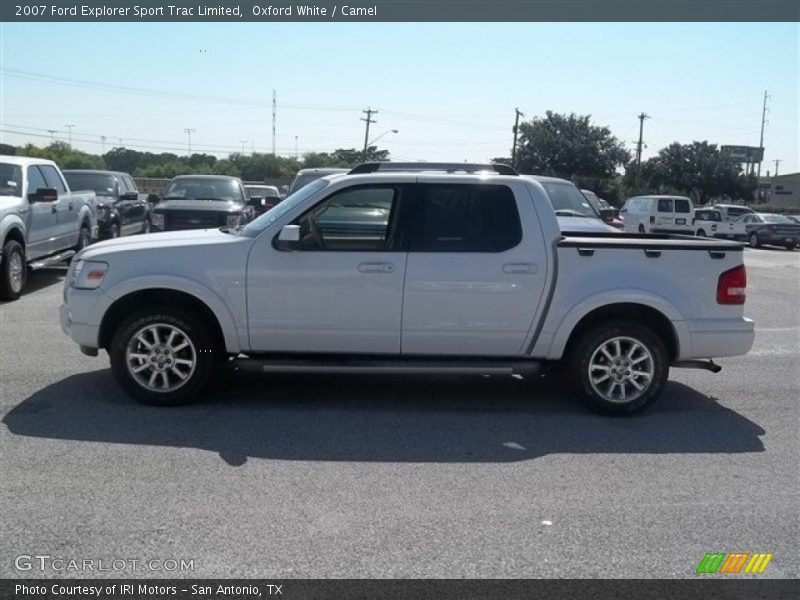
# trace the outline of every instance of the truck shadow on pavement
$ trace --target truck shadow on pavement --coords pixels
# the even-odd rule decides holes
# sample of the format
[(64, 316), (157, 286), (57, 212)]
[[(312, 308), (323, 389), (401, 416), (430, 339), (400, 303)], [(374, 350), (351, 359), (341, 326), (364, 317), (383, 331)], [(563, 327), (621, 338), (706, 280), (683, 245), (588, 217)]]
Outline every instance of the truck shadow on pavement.
[(202, 449), (218, 453), (229, 465), (240, 466), (250, 458), (289, 460), (384, 462), (498, 463), (527, 460), (554, 453), (740, 453), (764, 451), (762, 427), (690, 387), (671, 381), (660, 400), (645, 413), (629, 417), (611, 418), (595, 414), (568, 398), (555, 381), (545, 378), (528, 381), (474, 377), (288, 376), (237, 375), (235, 383), (220, 383), (204, 402), (186, 407), (160, 408), (139, 405), (124, 395), (112, 380), (109, 369), (71, 376), (33, 394), (4, 416), (3, 423), (16, 435), (53, 439)]

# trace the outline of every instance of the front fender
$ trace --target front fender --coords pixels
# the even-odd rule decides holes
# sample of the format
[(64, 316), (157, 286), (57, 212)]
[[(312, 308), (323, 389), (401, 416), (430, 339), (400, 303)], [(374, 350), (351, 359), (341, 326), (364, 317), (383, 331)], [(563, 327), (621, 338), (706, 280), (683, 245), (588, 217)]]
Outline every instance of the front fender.
[(192, 296), (203, 302), (212, 312), (219, 322), (223, 335), (227, 352), (232, 353), (239, 353), (246, 347), (240, 342), (237, 332), (236, 320), (221, 297), (205, 285), (187, 278), (170, 275), (155, 274), (124, 280), (103, 291), (115, 301), (131, 293), (153, 289), (163, 289), (183, 292)]
[(586, 316), (593, 311), (607, 306), (619, 304), (636, 304), (656, 310), (665, 316), (671, 323), (676, 333), (678, 345), (678, 359), (691, 347), (689, 332), (683, 316), (671, 302), (663, 297), (648, 291), (627, 289), (619, 290), (611, 290), (603, 291), (589, 296), (583, 299), (566, 313), (558, 323), (552, 336), (549, 348), (545, 351), (548, 359), (558, 360), (562, 357), (570, 336), (579, 322)]
[(7, 235), (14, 229), (18, 229), (24, 240), (27, 240), (27, 231), (25, 223), (18, 214), (9, 214), (2, 218), (0, 222), (0, 245), (5, 242)]

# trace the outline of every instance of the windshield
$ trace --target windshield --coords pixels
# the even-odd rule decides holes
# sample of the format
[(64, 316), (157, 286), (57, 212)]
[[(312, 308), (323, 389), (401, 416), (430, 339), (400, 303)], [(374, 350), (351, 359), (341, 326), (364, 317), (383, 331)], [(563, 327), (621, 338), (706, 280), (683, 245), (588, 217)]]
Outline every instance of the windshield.
[(558, 182), (540, 182), (545, 189), (547, 193), (552, 206), (557, 216), (567, 216), (600, 218), (598, 214), (584, 195), (578, 188), (571, 184)]
[(0, 163), (0, 195), (22, 197), (22, 172), (20, 166), (7, 163)]
[(93, 190), (97, 196), (113, 196), (115, 192), (115, 184), (114, 179), (111, 175), (96, 173), (78, 173), (64, 172), (64, 175), (70, 187), (73, 191), (86, 190)]
[(164, 195), (164, 200), (196, 200), (244, 202), (239, 184), (233, 179), (196, 178), (198, 179), (184, 178), (172, 180)]
[(289, 196), (283, 201), (248, 224), (241, 230), (241, 234), (248, 237), (254, 237), (285, 214), (314, 194), (318, 191), (328, 186), (329, 182), (324, 179), (318, 179)]

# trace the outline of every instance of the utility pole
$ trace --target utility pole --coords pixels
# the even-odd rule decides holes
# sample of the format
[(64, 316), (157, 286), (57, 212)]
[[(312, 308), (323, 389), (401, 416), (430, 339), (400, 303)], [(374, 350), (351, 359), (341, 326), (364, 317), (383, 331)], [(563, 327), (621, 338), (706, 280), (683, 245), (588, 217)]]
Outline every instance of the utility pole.
[(517, 108), (515, 108), (515, 123), (513, 129), (513, 135), (512, 158), (512, 167), (516, 168), (516, 161), (517, 145), (518, 133), (519, 121), (520, 117), (525, 115)]
[(298, 156), (298, 136), (296, 135), (294, 136), (295, 146), (295, 157), (297, 160)]
[(72, 145), (72, 128), (76, 125), (72, 124), (66, 124), (65, 126), (68, 130), (68, 140), (69, 146), (71, 149)]
[(638, 191), (639, 184), (640, 168), (643, 145), (643, 124), (645, 119), (652, 118), (644, 112), (637, 116), (640, 121), (640, 127), (639, 136), (636, 153), (636, 168), (634, 184), (634, 192)]
[(191, 134), (197, 131), (193, 128), (184, 128), (184, 132), (187, 134), (188, 146), (188, 153), (190, 157), (191, 155)]
[(245, 148), (248, 140), (240, 140), (240, 142), (242, 145), (242, 149), (241, 154), (244, 155), (245, 153)]
[(782, 162), (782, 159), (776, 159), (773, 161), (775, 164), (775, 169), (773, 177), (778, 177), (779, 163)]
[(276, 154), (276, 92), (273, 88), (272, 109), (272, 155), (275, 156)]
[(105, 145), (107, 137), (108, 136), (103, 135), (101, 137), (100, 135), (101, 142), (102, 154), (105, 154)]
[[(767, 100), (769, 97), (766, 89), (764, 95), (762, 111), (762, 115), (760, 137), (759, 147), (763, 157), (764, 129), (765, 129), (767, 108)], [(758, 161), (757, 176), (757, 182), (760, 177), (761, 169), (761, 160)]]
[(378, 122), (371, 118), (373, 114), (377, 114), (379, 111), (368, 108), (368, 109), (362, 111), (362, 113), (366, 114), (366, 118), (362, 118), (359, 120), (365, 121), (366, 125), (363, 153), (363, 158), (362, 160), (366, 162), (367, 159), (368, 145), (370, 124)]
[(46, 130), (50, 133), (52, 142), (53, 141), (55, 141), (55, 139), (54, 134), (58, 131), (53, 129), (50, 129)]

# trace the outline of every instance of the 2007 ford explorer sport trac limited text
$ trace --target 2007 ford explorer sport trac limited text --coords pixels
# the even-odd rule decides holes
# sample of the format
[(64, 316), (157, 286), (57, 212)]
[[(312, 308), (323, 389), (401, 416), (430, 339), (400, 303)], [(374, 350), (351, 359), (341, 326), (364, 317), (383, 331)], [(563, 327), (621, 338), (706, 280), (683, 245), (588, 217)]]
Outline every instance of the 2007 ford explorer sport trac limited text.
[(521, 177), (504, 165), (369, 163), (342, 174), (317, 179), (244, 227), (161, 233), (101, 242), (82, 251), (71, 265), (65, 283), (61, 320), (64, 331), (90, 356), (106, 348), (116, 380), (133, 397), (150, 404), (180, 404), (198, 398), (220, 366), (232, 361), (241, 369), (265, 372), (437, 372), (529, 375), (550, 361), (563, 361), (568, 380), (578, 394), (606, 412), (632, 412), (652, 402), (664, 388), (670, 365), (720, 370), (709, 358), (746, 354), (754, 340), (754, 323), (743, 316), (746, 280), (742, 244), (683, 236), (561, 231), (547, 194), (569, 193), (575, 187), (567, 181)]

